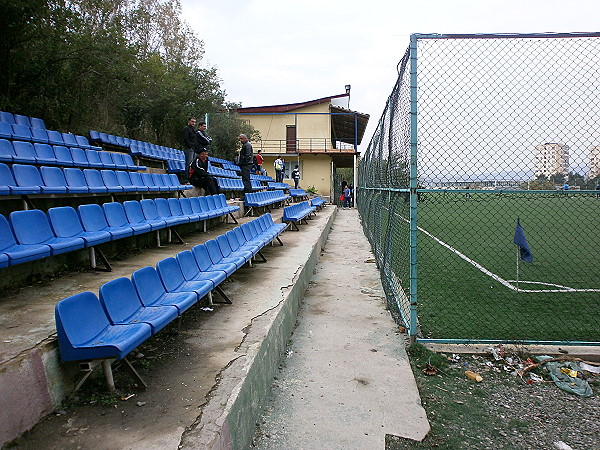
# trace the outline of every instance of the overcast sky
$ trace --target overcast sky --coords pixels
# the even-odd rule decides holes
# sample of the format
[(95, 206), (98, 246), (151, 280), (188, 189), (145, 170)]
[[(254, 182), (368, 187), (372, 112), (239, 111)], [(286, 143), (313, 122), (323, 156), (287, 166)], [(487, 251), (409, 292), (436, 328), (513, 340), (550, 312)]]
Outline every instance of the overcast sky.
[(397, 77), (396, 66), (408, 45), (410, 33), (507, 33), (599, 31), (600, 3), (596, 0), (417, 0), (410, 2), (398, 0), (379, 1), (328, 0), (182, 0), (183, 16), (205, 43), (204, 65), (216, 66), (229, 101), (239, 102), (246, 107), (300, 102), (343, 93), (345, 84), (352, 85), (350, 108), (372, 116), (359, 151), (365, 150)]

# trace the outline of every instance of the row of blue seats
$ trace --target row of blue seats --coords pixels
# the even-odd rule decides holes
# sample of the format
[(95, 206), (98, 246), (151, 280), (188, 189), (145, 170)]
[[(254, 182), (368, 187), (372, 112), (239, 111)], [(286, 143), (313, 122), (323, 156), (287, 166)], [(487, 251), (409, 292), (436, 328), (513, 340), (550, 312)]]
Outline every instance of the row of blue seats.
[(106, 144), (127, 149), (130, 153), (156, 159), (169, 161), (170, 160), (174, 161), (179, 160), (185, 161), (185, 156), (182, 151), (175, 149), (146, 142), (105, 133), (92, 130), (90, 130), (90, 140), (95, 143)]
[(262, 248), (277, 238), (285, 228), (285, 224), (274, 224), (270, 215), (266, 214), (211, 240), (158, 262), (155, 267), (149, 266), (135, 271), (130, 278), (121, 277), (103, 284), (99, 290), (99, 296), (91, 292), (83, 292), (61, 300), (55, 307), (55, 316), (60, 352), (62, 361), (119, 360), (125, 358), (129, 353), (175, 319), (221, 284), (225, 279), (260, 252)]
[(300, 198), (307, 197), (307, 194), (305, 190), (303, 189), (294, 189), (290, 188), (289, 191), (290, 196), (294, 198)]
[[(216, 179), (219, 187), (221, 191), (243, 191), (244, 189), (243, 181), (239, 178), (221, 178), (217, 177)], [(257, 191), (265, 189), (258, 180), (251, 180), (252, 189)]]
[(43, 119), (36, 118), (22, 115), (9, 113), (10, 112), (0, 111), (0, 122), (5, 122), (12, 125), (12, 124), (25, 125), (31, 127), (46, 129), (45, 123)]
[(9, 141), (5, 139), (0, 139), (0, 161), (11, 163), (39, 164), (89, 168), (128, 170), (132, 171), (146, 170), (146, 166), (137, 166), (129, 154), (125, 154), (74, 147), (69, 148), (64, 146), (38, 143), (33, 144), (25, 141)]
[(84, 136), (76, 135), (69, 133), (63, 133), (53, 130), (47, 130), (44, 128), (30, 127), (25, 125), (11, 124), (4, 122), (0, 122), (0, 138), (12, 140), (17, 140), (35, 143), (44, 143), (52, 145), (74, 146), (88, 149), (101, 150), (101, 147), (92, 146)]
[[(214, 161), (220, 163), (223, 169), (235, 172), (241, 172), (241, 168), (237, 165), (231, 162), (227, 161), (226, 162)], [(222, 160), (220, 161), (224, 161), (226, 160)]]
[(313, 206), (307, 201), (297, 203), (293, 204), (284, 208), (284, 211), (282, 221), (291, 224), (296, 230), (300, 229), (296, 226), (306, 220), (306, 218), (310, 218), (310, 215), (316, 211), (316, 206)]
[(250, 175), (251, 179), (255, 179), (261, 181), (270, 182), (274, 182), (273, 178), (269, 176), (264, 175), (260, 175), (252, 174)]
[(0, 195), (68, 194), (92, 194), (132, 192), (174, 192), (191, 189), (192, 185), (182, 185), (174, 174), (141, 173), (122, 171), (70, 168), (62, 168), (50, 166), (37, 167), (32, 165), (14, 164), (10, 167), (0, 162)]
[(244, 200), (245, 206), (252, 207), (264, 207), (272, 204), (289, 201), (290, 197), (280, 190), (276, 190), (272, 191), (267, 191), (252, 193), (246, 193)]
[(0, 214), (0, 267), (5, 267), (97, 245), (106, 242), (184, 224), (197, 222), (230, 214), (237, 211), (240, 207), (227, 205), (224, 195), (216, 195), (206, 197), (145, 199), (140, 201), (112, 202), (101, 205), (93, 204), (80, 205), (76, 210), (71, 207), (60, 207), (50, 208), (47, 214), (40, 210), (12, 211), (8, 220)]
[(208, 168), (208, 173), (216, 177), (231, 178), (239, 178), (239, 175), (235, 172), (230, 170), (226, 170), (222, 168), (217, 167), (209, 163)]
[(282, 190), (287, 191), (291, 188), (290, 187), (287, 183), (277, 182), (268, 182), (267, 185), (267, 189), (270, 190), (276, 189), (277, 190)]
[(320, 197), (315, 197), (310, 200), (310, 204), (318, 209), (322, 209), (325, 204), (326, 203), (324, 199)]

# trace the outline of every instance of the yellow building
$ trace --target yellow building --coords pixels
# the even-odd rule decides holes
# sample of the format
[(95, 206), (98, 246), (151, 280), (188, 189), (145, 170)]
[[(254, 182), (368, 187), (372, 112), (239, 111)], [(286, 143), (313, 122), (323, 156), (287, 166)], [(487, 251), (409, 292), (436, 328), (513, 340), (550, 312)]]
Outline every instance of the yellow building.
[(300, 187), (306, 189), (310, 187), (316, 188), (321, 196), (330, 196), (333, 189), (333, 175), (337, 168), (353, 168), (356, 174), (358, 152), (357, 147), (361, 141), (369, 119), (369, 115), (349, 110), (350, 86), (346, 86), (346, 93), (334, 96), (292, 104), (238, 108), (237, 113), (260, 132), (260, 140), (251, 142), (255, 154), (261, 149), (267, 174), (275, 178), (274, 162), (278, 157), (285, 158), (285, 170), (284, 181), (293, 186), (291, 172), (297, 164), (301, 172)]

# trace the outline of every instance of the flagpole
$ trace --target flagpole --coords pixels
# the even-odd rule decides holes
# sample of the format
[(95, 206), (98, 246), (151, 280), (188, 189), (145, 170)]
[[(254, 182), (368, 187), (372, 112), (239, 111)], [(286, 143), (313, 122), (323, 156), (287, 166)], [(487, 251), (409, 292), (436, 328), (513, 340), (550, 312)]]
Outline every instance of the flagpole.
[(517, 249), (516, 256), (517, 254), (516, 263), (516, 280), (517, 292), (519, 292), (519, 268), (520, 250), (518, 246), (517, 245)]

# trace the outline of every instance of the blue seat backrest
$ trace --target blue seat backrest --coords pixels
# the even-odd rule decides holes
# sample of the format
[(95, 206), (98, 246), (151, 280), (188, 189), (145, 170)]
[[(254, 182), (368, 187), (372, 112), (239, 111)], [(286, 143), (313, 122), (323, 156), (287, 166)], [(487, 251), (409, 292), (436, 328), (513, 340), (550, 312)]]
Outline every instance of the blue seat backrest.
[(12, 142), (9, 141), (5, 139), (0, 139), (0, 159), (7, 161), (11, 161), (13, 160), (15, 155), (14, 148)]
[(14, 164), (12, 168), (14, 176), (18, 186), (44, 186), (43, 180), (41, 178), (39, 171), (36, 166), (28, 165)]
[(113, 168), (115, 167), (115, 163), (113, 157), (113, 153), (105, 151), (101, 151), (99, 152), (98, 152), (100, 159), (101, 162), (108, 168)]
[(190, 216), (194, 214), (190, 199), (183, 197), (179, 199), (181, 209), (184, 215), (186, 215)]
[(83, 292), (64, 299), (57, 303), (55, 313), (59, 335), (63, 332), (71, 345), (75, 347), (84, 345), (88, 343), (95, 337), (104, 332), (110, 325), (109, 320), (105, 313), (97, 296), (91, 292)]
[(159, 274), (154, 267), (148, 266), (137, 270), (132, 275), (132, 281), (139, 296), (143, 303), (147, 306), (157, 301), (167, 292), (161, 281)]
[(116, 174), (114, 170), (101, 170), (100, 172), (104, 183), (107, 187), (110, 187), (112, 191), (116, 188), (120, 188), (122, 187), (118, 181)]
[(133, 200), (130, 200), (123, 202), (123, 207), (126, 215), (129, 222), (132, 223), (144, 222), (146, 219), (144, 215), (141, 207), (140, 202)]
[(32, 128), (41, 129), (46, 129), (46, 126), (44, 120), (39, 118), (31, 117), (31, 126)]
[(212, 262), (208, 253), (208, 250), (204, 244), (200, 244), (195, 246), (191, 250), (196, 260), (198, 267), (203, 271), (209, 270), (212, 265)]
[(101, 206), (96, 204), (86, 204), (78, 206), (78, 212), (85, 230), (88, 231), (95, 231), (102, 230), (110, 226), (107, 221), (103, 210)]
[(78, 145), (75, 135), (68, 133), (62, 133), (63, 140), (66, 146), (71, 147), (77, 147)]
[(28, 141), (30, 141), (32, 137), (31, 130), (29, 126), (17, 124), (13, 124), (15, 125), (12, 125), (12, 129), (13, 139), (18, 139)]
[(78, 168), (65, 168), (63, 172), (68, 186), (75, 187), (80, 187), (84, 186), (84, 187), (88, 186), (82, 170)]
[(155, 204), (154, 200), (150, 199), (144, 199), (140, 201), (140, 204), (144, 217), (148, 220), (152, 220), (159, 219), (160, 215)]
[(24, 210), (20, 211), (14, 211), (10, 214), (9, 219), (17, 241), (22, 244), (36, 244), (43, 243), (48, 240), (54, 238), (55, 236), (50, 226), (47, 216), (41, 210)]
[(161, 217), (172, 217), (172, 215), (171, 210), (170, 210), (168, 201), (164, 198), (157, 198), (154, 200), (158, 212)]
[(136, 186), (145, 186), (145, 185), (141, 177), (141, 174), (136, 172), (129, 172), (129, 176), (133, 185)]
[(0, 111), (0, 120), (1, 122), (5, 122), (9, 124), (16, 124), (15, 119), (13, 114), (8, 112), (2, 111)]
[(47, 130), (48, 137), (49, 143), (53, 144), (54, 145), (64, 145), (64, 141), (61, 133), (57, 131), (53, 130)]
[(75, 137), (76, 139), (77, 145), (83, 148), (89, 148), (90, 146), (88, 139), (85, 136), (77, 135)]
[(86, 155), (87, 159), (90, 164), (91, 165), (95, 167), (103, 167), (104, 165), (101, 160), (98, 151), (90, 149), (86, 151)]
[(72, 166), (74, 165), (73, 158), (71, 152), (67, 147), (58, 145), (52, 146), (54, 154), (58, 164), (63, 165)]
[(48, 134), (45, 128), (32, 128), (30, 129), (32, 137), (32, 140), (36, 142), (41, 142), (45, 143), (48, 142)]
[(14, 178), (13, 174), (8, 165), (1, 163), (0, 164), (0, 186), (17, 186), (16, 182)]
[(117, 179), (119, 185), (124, 186), (133, 186), (133, 185), (129, 172), (122, 170), (117, 170), (115, 172)]
[(0, 122), (0, 137), (10, 139), (12, 140), (13, 133), (12, 132), (12, 125), (6, 122)]
[(194, 256), (191, 251), (187, 250), (178, 253), (175, 257), (179, 265), (183, 275), (186, 280), (191, 280), (200, 270), (197, 264)]
[(75, 209), (66, 205), (65, 207), (56, 207), (48, 209), (48, 217), (52, 228), (56, 236), (63, 237), (68, 237), (77, 236), (84, 232), (83, 226)]
[(16, 156), (23, 157), (33, 159), (35, 162), (36, 156), (35, 150), (33, 144), (29, 142), (19, 141), (13, 141), (13, 146)]
[(143, 306), (133, 284), (129, 278), (119, 277), (101, 285), (99, 292), (102, 305), (106, 312), (109, 319), (113, 324), (127, 321), (127, 319), (140, 310)]
[(56, 155), (55, 155), (53, 147), (48, 144), (42, 143), (34, 143), (34, 149), (36, 157), (47, 160), (56, 160)]
[(182, 284), (185, 280), (184, 276), (178, 263), (176, 259), (172, 257), (168, 257), (158, 262), (156, 266), (160, 277), (163, 284), (168, 291), (173, 291)]
[(85, 179), (86, 179), (88, 186), (95, 187), (105, 187), (105, 185), (99, 170), (95, 169), (84, 169), (83, 171)]
[(58, 186), (63, 187), (68, 185), (63, 172), (60, 168), (56, 167), (42, 166), (40, 169), (40, 174), (45, 186)]
[(32, 127), (31, 122), (30, 117), (22, 115), (18, 114), (14, 114), (15, 124), (24, 126), (28, 127)]
[(18, 244), (17, 243), (13, 231), (8, 221), (4, 215), (0, 215), (0, 251), (4, 250)]
[(77, 166), (82, 167), (89, 167), (90, 165), (87, 158), (86, 150), (83, 149), (79, 147), (72, 147), (70, 150), (71, 158), (75, 163)]
[(178, 199), (176, 198), (169, 198), (168, 201), (169, 206), (171, 213), (172, 216), (180, 216), (184, 215), (181, 205)]
[(118, 202), (109, 202), (102, 205), (105, 215), (106, 219), (110, 226), (115, 227), (121, 227), (128, 226), (129, 222), (126, 215), (122, 204)]

